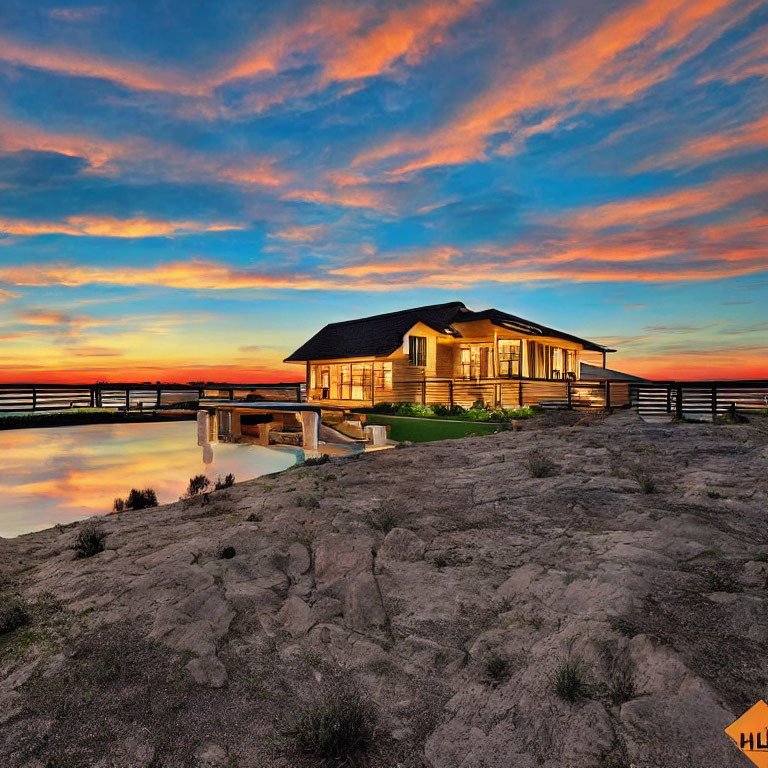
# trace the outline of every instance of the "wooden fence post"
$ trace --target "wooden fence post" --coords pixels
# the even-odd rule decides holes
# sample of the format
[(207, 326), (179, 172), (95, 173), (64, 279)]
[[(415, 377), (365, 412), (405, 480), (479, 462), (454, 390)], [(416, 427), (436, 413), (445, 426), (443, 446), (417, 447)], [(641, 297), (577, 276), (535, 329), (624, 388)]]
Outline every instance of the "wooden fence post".
[(676, 389), (675, 417), (678, 419), (683, 419), (683, 390), (682, 386), (677, 386)]
[(523, 407), (523, 384), (522, 379), (520, 379), (518, 385), (518, 401), (519, 407)]
[(712, 419), (715, 423), (717, 416), (717, 407), (718, 403), (717, 396), (717, 387), (714, 385), (711, 389), (711, 403)]
[(125, 406), (126, 410), (130, 410), (130, 390), (127, 386), (126, 388), (125, 395)]
[(666, 412), (671, 414), (671, 393), (672, 389), (669, 385), (666, 389)]
[(611, 406), (610, 383), (610, 381), (606, 379), (605, 382), (605, 409), (610, 411)]
[(426, 392), (426, 377), (424, 374), (421, 384), (421, 404), (426, 406), (426, 401), (427, 397)]
[(449, 383), (449, 404), (452, 409), (454, 406), (453, 380), (449, 380), (448, 385)]
[(572, 409), (572, 393), (571, 380), (567, 380), (566, 385), (567, 383), (567, 403), (568, 409)]
[(162, 388), (158, 386), (156, 396), (156, 408), (159, 409), (161, 405), (161, 400)]

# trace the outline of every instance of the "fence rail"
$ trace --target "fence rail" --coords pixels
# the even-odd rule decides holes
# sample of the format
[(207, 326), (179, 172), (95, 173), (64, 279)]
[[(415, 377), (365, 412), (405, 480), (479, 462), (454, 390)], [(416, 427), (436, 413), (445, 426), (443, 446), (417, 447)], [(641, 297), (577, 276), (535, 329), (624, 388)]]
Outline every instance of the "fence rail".
[(733, 406), (740, 411), (754, 411), (768, 409), (768, 380), (744, 380), (738, 381), (721, 380), (715, 381), (664, 382), (632, 383), (632, 400), (641, 416), (648, 419), (695, 418), (706, 416), (714, 418), (725, 413)]
[(195, 385), (109, 383), (92, 385), (36, 384), (0, 384), (0, 412), (50, 411), (77, 408), (138, 409), (155, 408), (167, 408), (184, 404), (196, 405), (202, 398), (252, 399), (301, 401), (305, 382), (272, 384), (217, 384)]

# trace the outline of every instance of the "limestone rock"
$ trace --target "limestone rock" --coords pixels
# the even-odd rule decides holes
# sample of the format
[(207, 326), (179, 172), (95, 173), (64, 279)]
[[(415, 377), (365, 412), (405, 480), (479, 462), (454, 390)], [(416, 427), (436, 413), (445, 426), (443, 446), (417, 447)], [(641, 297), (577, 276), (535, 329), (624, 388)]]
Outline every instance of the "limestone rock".
[(342, 597), (345, 590), (345, 585), (339, 583), (360, 573), (372, 573), (374, 539), (368, 536), (353, 536), (331, 535), (325, 537), (314, 543), (315, 576), (317, 587), (320, 591), (328, 590), (340, 592)]
[(418, 536), (408, 529), (398, 527), (390, 530), (378, 552), (378, 558), (384, 561), (418, 561), (422, 559), (427, 546)]
[(227, 673), (225, 667), (217, 657), (212, 655), (207, 655), (192, 659), (186, 666), (187, 669), (198, 684), (207, 686), (213, 688), (220, 688), (227, 682)]
[(351, 581), (347, 590), (344, 605), (344, 625), (349, 628), (362, 633), (373, 631), (378, 632), (385, 628), (387, 624), (387, 617), (375, 578), (372, 573), (361, 573)]
[(301, 598), (294, 596), (290, 596), (278, 613), (278, 618), (282, 623), (287, 632), (294, 638), (307, 633), (316, 622), (312, 609)]

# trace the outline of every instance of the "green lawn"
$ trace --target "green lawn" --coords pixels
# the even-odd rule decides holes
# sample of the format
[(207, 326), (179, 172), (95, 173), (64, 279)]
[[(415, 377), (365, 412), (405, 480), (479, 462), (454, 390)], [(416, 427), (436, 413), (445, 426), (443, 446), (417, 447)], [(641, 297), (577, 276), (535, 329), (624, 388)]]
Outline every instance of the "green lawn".
[(496, 423), (476, 423), (457, 421), (443, 421), (432, 418), (425, 419), (410, 417), (401, 417), (367, 413), (366, 418), (366, 424), (373, 425), (392, 425), (388, 437), (392, 440), (400, 442), (408, 441), (415, 442), (424, 442), (459, 438), (474, 435), (485, 435), (508, 428), (508, 425)]

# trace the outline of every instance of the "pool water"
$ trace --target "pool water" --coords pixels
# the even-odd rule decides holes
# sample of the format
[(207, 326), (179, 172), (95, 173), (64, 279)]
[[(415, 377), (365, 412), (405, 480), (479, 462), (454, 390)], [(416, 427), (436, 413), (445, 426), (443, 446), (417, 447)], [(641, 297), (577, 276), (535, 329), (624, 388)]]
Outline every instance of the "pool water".
[(192, 476), (205, 473), (212, 481), (231, 472), (240, 481), (287, 469), (303, 457), (301, 449), (269, 448), (255, 445), (223, 443), (204, 447), (198, 447), (196, 422), (179, 422), (93, 425), (0, 431), (0, 536), (9, 537), (112, 511), (114, 498), (127, 496), (131, 488), (154, 488), (160, 504), (175, 501), (183, 495)]

